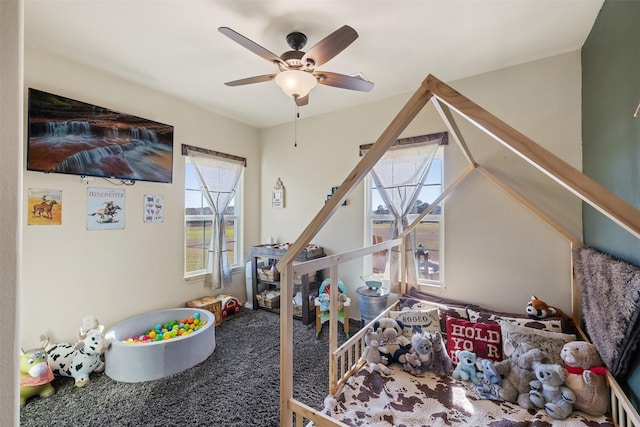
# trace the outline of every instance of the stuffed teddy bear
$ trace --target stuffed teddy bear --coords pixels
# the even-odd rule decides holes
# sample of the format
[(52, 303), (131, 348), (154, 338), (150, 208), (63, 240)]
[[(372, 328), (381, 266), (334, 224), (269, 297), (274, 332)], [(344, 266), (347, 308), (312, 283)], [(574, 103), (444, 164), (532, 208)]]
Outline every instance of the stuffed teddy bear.
[(480, 381), (477, 372), (476, 368), (476, 364), (477, 358), (475, 353), (469, 351), (463, 350), (457, 350), (456, 355), (458, 362), (453, 372), (452, 376), (456, 379), (460, 379), (464, 381), (471, 381), (474, 383), (478, 383)]
[(25, 351), (21, 349), (21, 353), (19, 361), (20, 375), (20, 408), (24, 407), (28, 399), (34, 396), (38, 396), (41, 398), (46, 398), (51, 396), (56, 392), (51, 383), (54, 379), (54, 375), (48, 363), (48, 357), (46, 352), (43, 348)]
[(540, 364), (535, 368), (536, 380), (531, 381), (530, 400), (536, 408), (545, 408), (547, 413), (555, 419), (562, 420), (567, 418), (573, 411), (573, 407), (576, 397), (573, 391), (564, 385), (567, 377), (567, 372), (561, 365), (555, 364)]
[(451, 358), (444, 344), (444, 341), (440, 332), (430, 333), (433, 350), (433, 356), (432, 371), (437, 374), (443, 374), (450, 375), (453, 371), (453, 367)]
[(431, 338), (431, 334), (427, 332), (423, 334), (417, 333), (413, 334), (411, 341), (412, 346), (411, 349), (413, 353), (415, 353), (420, 361), (420, 367), (421, 371), (430, 371), (433, 367), (433, 343)]
[(595, 345), (584, 341), (572, 341), (564, 345), (560, 355), (565, 364), (568, 374), (565, 384), (576, 394), (576, 401), (573, 405), (575, 409), (590, 415), (598, 416), (607, 413), (609, 406), (609, 390), (606, 379), (606, 370)]
[(530, 387), (529, 383), (536, 378), (534, 369), (538, 364), (547, 363), (551, 361), (548, 355), (540, 350), (524, 342), (516, 344), (507, 339), (503, 345), (503, 352), (506, 358), (504, 360), (494, 363), (497, 373), (501, 375), (502, 379), (502, 388), (500, 392), (500, 396), (503, 400), (514, 403), (526, 409), (533, 409), (529, 396)]
[(367, 332), (364, 339), (366, 347), (365, 348), (362, 356), (366, 361), (371, 371), (378, 371), (388, 375), (392, 372), (385, 364), (386, 359), (380, 354), (380, 348), (382, 337), (381, 329), (374, 331), (373, 328), (368, 328)]

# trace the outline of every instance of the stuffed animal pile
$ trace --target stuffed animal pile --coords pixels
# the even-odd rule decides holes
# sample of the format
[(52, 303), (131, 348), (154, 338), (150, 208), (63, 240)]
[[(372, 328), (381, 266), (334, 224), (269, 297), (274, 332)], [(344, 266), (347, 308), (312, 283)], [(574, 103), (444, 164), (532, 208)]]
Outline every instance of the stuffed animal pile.
[(534, 408), (529, 396), (530, 386), (530, 382), (536, 379), (535, 373), (535, 369), (538, 364), (551, 362), (549, 356), (539, 349), (535, 348), (524, 342), (516, 344), (512, 343), (510, 340), (506, 340), (503, 346), (506, 359), (495, 363), (496, 372), (502, 376), (502, 389), (499, 396), (506, 401), (516, 403), (520, 406), (526, 409)]
[[(478, 357), (472, 351), (458, 350), (455, 356), (458, 362), (454, 368), (441, 333), (437, 332), (415, 332), (410, 341), (403, 334), (403, 325), (401, 321), (388, 318), (376, 320), (365, 336), (366, 346), (364, 356), (370, 368), (390, 375), (389, 364), (399, 363), (404, 370), (415, 375), (428, 371), (441, 375), (450, 375), (455, 379), (471, 382), (470, 387), (479, 397), (516, 403), (523, 408), (532, 410), (543, 409), (554, 419), (563, 420), (570, 416), (575, 409), (593, 416), (605, 415), (609, 409), (609, 391), (606, 379), (606, 370), (595, 346), (585, 341), (572, 341), (565, 344), (560, 355), (565, 365), (553, 364), (550, 355), (524, 342), (515, 343), (508, 339), (503, 343), (504, 360), (496, 362)], [(526, 310), (529, 315), (538, 319), (559, 315), (566, 316), (563, 312), (532, 296)]]
[(403, 323), (398, 320), (387, 318), (382, 318), (374, 322), (373, 326), (376, 330), (380, 329), (382, 336), (382, 345), (380, 350), (382, 355), (389, 365), (393, 363), (397, 363), (401, 365), (405, 371), (409, 372), (415, 375), (420, 373), (421, 362), (419, 358), (415, 353), (411, 352), (411, 341), (403, 335)]

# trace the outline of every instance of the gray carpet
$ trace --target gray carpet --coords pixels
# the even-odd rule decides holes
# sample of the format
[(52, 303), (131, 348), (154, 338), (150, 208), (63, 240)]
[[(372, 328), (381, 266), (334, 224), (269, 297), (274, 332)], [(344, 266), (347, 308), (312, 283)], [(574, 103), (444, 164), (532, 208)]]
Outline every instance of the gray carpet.
[[(279, 314), (261, 310), (253, 311), (244, 309), (239, 315), (223, 322), (216, 330), (216, 350), (206, 361), (192, 368), (164, 379), (141, 383), (119, 383), (102, 374), (93, 373), (89, 384), (82, 388), (75, 387), (71, 378), (57, 377), (53, 383), (57, 393), (47, 399), (32, 398), (21, 411), (21, 426), (244, 426), (279, 426)], [(315, 325), (304, 326), (300, 320), (294, 320), (294, 397), (314, 408), (321, 409), (328, 389), (328, 324), (324, 325), (320, 339), (315, 339)], [(360, 322), (351, 321), (351, 334), (355, 333)], [(339, 341), (344, 342), (344, 334), (339, 331)]]

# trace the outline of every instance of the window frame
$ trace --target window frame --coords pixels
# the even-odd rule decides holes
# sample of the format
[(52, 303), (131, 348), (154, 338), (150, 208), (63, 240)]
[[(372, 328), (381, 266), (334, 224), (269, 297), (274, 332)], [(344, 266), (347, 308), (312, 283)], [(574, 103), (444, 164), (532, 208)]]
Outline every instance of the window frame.
[[(439, 268), (439, 275), (438, 279), (429, 279), (421, 278), (419, 271), (415, 272), (418, 278), (418, 285), (441, 288), (445, 287), (445, 212), (445, 203), (443, 199), (440, 204), (440, 214), (435, 214), (429, 213), (422, 219), (421, 223), (430, 222), (439, 224), (439, 246), (438, 250)], [(373, 243), (373, 221), (388, 221), (393, 222), (393, 215), (373, 215), (373, 191), (378, 191), (373, 188), (373, 180), (368, 173), (364, 181), (365, 228), (364, 232), (365, 242), (367, 246)], [(437, 160), (440, 162), (440, 184), (425, 184), (428, 185), (441, 185), (440, 195), (444, 189), (445, 167), (445, 150), (446, 144), (442, 144), (437, 150), (434, 161)], [(365, 275), (371, 274), (373, 270), (373, 255), (366, 258), (363, 266)], [(409, 214), (407, 217), (410, 224), (419, 214)], [(415, 253), (416, 249), (415, 235), (413, 244)], [(385, 271), (385, 276), (388, 276), (389, 271)]]
[[(200, 199), (203, 207), (208, 207), (199, 187), (197, 188), (187, 188), (187, 174), (189, 169), (188, 165), (191, 161), (188, 156), (184, 156), (184, 172), (183, 176), (184, 180), (183, 191), (183, 220), (184, 232), (183, 255), (183, 271), (184, 279), (188, 281), (203, 278), (206, 274), (206, 269), (204, 268), (197, 270), (187, 271), (187, 254), (188, 250), (187, 225), (189, 221), (197, 221), (208, 220), (213, 223), (213, 215), (200, 214), (196, 215), (187, 215), (186, 211), (187, 207), (187, 191), (196, 191), (200, 193)], [(234, 219), (234, 263), (231, 263), (231, 271), (233, 273), (241, 269), (244, 271), (244, 251), (243, 238), (244, 224), (243, 217), (244, 171), (240, 176), (236, 189), (236, 193), (233, 201), (234, 211), (234, 215), (225, 215), (225, 220)], [(232, 241), (226, 241), (228, 245)], [(205, 247), (208, 242), (204, 242)]]

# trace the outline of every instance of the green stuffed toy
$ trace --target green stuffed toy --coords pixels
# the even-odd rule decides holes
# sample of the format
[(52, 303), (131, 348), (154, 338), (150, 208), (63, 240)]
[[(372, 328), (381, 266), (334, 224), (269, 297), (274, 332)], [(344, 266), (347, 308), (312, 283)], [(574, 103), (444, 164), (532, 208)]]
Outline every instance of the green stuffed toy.
[(565, 364), (568, 373), (566, 384), (576, 395), (575, 409), (590, 415), (597, 416), (607, 413), (609, 408), (609, 389), (606, 379), (606, 370), (594, 344), (583, 341), (575, 341), (564, 344), (560, 355)]
[(25, 352), (21, 349), (21, 353), (19, 361), (20, 369), (20, 407), (25, 406), (29, 398), (36, 396), (43, 398), (47, 398), (54, 394), (55, 390), (51, 383), (55, 377), (48, 363), (48, 357), (43, 348), (30, 350)]

